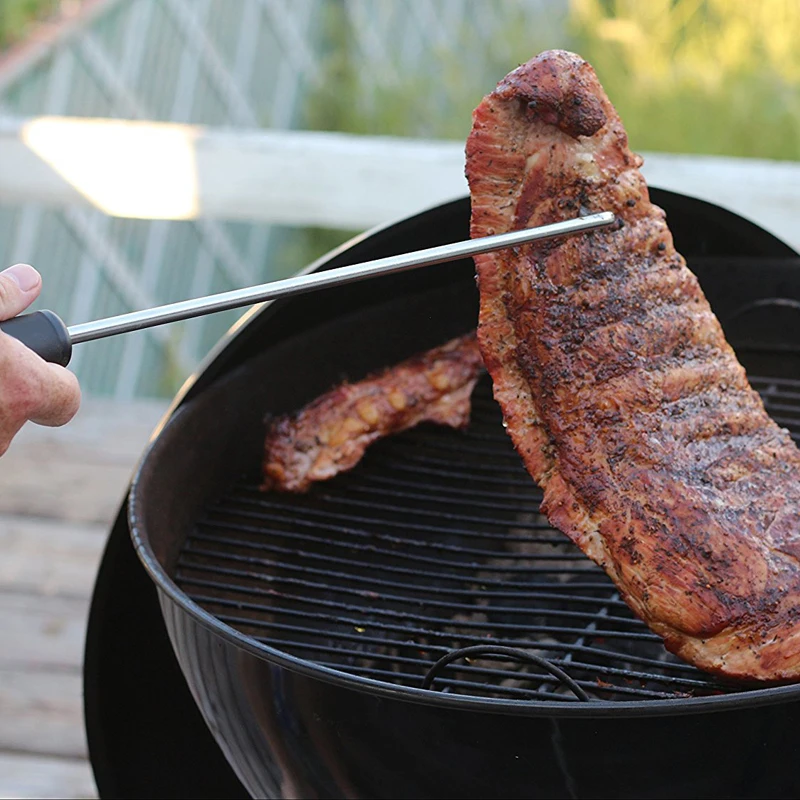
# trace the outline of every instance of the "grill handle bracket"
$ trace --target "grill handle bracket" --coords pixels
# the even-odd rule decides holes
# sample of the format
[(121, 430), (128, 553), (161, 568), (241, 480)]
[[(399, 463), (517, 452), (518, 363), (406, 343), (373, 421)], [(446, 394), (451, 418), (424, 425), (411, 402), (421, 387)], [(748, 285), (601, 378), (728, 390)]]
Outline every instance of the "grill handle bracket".
[(462, 658), (468, 658), (476, 656), (504, 656), (517, 660), (535, 665), (547, 671), (555, 677), (580, 700), (586, 702), (591, 702), (591, 698), (579, 684), (564, 671), (544, 658), (535, 655), (521, 649), (497, 645), (486, 644), (466, 647), (453, 650), (446, 654), (433, 664), (424, 677), (421, 689), (432, 689), (432, 684), (440, 671), (451, 663)]

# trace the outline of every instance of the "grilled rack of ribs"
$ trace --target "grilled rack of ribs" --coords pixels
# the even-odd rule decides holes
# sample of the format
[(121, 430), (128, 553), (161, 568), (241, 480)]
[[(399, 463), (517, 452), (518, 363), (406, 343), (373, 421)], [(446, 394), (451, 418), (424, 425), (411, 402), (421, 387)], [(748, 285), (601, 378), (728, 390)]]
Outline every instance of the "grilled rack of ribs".
[(476, 109), (467, 146), (467, 169), (472, 201), (471, 236), (478, 237), (559, 221), (585, 213), (610, 209), (618, 216), (618, 226), (557, 242), (539, 243), (476, 257), (480, 294), (479, 344), (512, 440), (534, 480), (544, 488), (544, 510), (550, 521), (607, 571), (632, 609), (664, 640), (668, 649), (702, 669), (737, 678), (767, 681), (800, 680), (800, 453), (788, 434), (770, 419), (731, 349), (695, 278), (673, 246), (663, 211), (650, 203), (638, 156), (630, 152), (623, 125), (589, 64), (572, 53), (549, 50), (510, 73)]
[(326, 480), (355, 466), (372, 442), (428, 421), (456, 428), (464, 427), (469, 423), (471, 393), (483, 368), (475, 334), (472, 332), (355, 383), (345, 383), (316, 399), (297, 413), (276, 418), (270, 421), (265, 441), (262, 489), (303, 493), (316, 481)]

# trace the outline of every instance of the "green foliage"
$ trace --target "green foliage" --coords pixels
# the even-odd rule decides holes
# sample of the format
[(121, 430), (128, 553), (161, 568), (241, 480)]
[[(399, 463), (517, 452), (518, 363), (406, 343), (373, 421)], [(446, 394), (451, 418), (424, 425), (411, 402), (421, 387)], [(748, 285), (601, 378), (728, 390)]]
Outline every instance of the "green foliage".
[(381, 58), (377, 64), (358, 50), (352, 26), (341, 3), (323, 2), (318, 49), (321, 55), (323, 78), (320, 88), (311, 91), (306, 99), (301, 128), (367, 134), (459, 139), (465, 138), (471, 126), (471, 112), (488, 90), (512, 67), (526, 60), (535, 52), (548, 46), (546, 38), (539, 36), (522, 24), (520, 10), (498, 3), (498, 12), (505, 15), (502, 38), (488, 38), (467, 16), (460, 26), (450, 31), (446, 46), (427, 43), (421, 30), (416, 34), (423, 39), (418, 58), (412, 61), (403, 55), (403, 43), (397, 40), (381, 41)]
[(0, 0), (0, 52), (22, 38), (28, 31), (31, 23), (56, 11), (59, 5), (58, 0)]
[(794, 0), (651, 0), (571, 0), (570, 32), (574, 49), (592, 63), (625, 124), (633, 149), (800, 160), (800, 4)]
[(303, 127), (357, 133), (464, 139), (469, 129), (472, 109), (505, 73), (541, 50), (558, 46), (576, 51), (591, 62), (620, 113), (635, 149), (800, 160), (800, 2), (793, 0), (570, 0), (564, 25), (533, 24), (515, 5), (497, 2), (492, 5), (503, 22), (490, 36), (467, 15), (461, 25), (450, 31), (446, 47), (424, 44), (415, 62), (403, 61), (401, 41), (381, 41), (382, 59), (376, 64), (358, 50), (350, 21), (341, 2), (324, 2), (320, 24), (324, 79), (321, 89), (310, 92), (305, 109)]

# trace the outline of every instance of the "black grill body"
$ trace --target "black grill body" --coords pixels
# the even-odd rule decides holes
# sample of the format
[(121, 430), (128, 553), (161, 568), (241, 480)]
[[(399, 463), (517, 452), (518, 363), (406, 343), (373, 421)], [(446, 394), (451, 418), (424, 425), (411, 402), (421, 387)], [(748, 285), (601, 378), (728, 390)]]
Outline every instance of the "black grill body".
[[(656, 670), (636, 642), (654, 646), (653, 637), (606, 593), (588, 613), (568, 606), (550, 625), (563, 643), (544, 654), (574, 676), (593, 699), (584, 703), (545, 674), (511, 687), (502, 684), (507, 663), (447, 666), (434, 680), (434, 691), (420, 689), (423, 667), (457, 645), (476, 643), (463, 633), (431, 642), (392, 645), (401, 657), (386, 668), (386, 657), (359, 659), (351, 653), (361, 632), (389, 631), (394, 638), (430, 617), (430, 608), (381, 617), (392, 603), (370, 594), (348, 603), (318, 586), (318, 573), (275, 567), (275, 547), (287, 549), (280, 537), (266, 537), (270, 555), (236, 561), (252, 544), (224, 550), (223, 571), (208, 573), (209, 550), (227, 546), (248, 518), (241, 506), (260, 461), (264, 414), (294, 410), (345, 377), (353, 379), (469, 330), (475, 324), (477, 299), (471, 262), (461, 262), (272, 304), (237, 331), (195, 381), (144, 458), (130, 493), (130, 525), (135, 548), (158, 588), (164, 621), (184, 676), (205, 721), (242, 783), (253, 796), (380, 797), (712, 797), (796, 796), (800, 791), (799, 749), (790, 733), (800, 721), (800, 687), (753, 688), (721, 685), (677, 663)], [(773, 412), (795, 419), (794, 379), (798, 378), (800, 273), (794, 253), (762, 230), (721, 209), (677, 195), (653, 191), (654, 200), (666, 208), (676, 243), (697, 275), (749, 373), (771, 378), (755, 385), (764, 392), (788, 395)], [(317, 268), (327, 268), (466, 238), (469, 203), (459, 200), (387, 228), (333, 255)], [(597, 661), (590, 670), (577, 666), (616, 635), (625, 630), (633, 659)], [(297, 633), (315, 620), (336, 634), (323, 649)], [(580, 558), (558, 552), (558, 561), (578, 566), (601, 593), (604, 577)], [(334, 547), (326, 571), (341, 571), (355, 555)], [(367, 542), (373, 548), (411, 548), (407, 536)], [(296, 596), (286, 606), (296, 622), (274, 611), (290, 584)], [(516, 622), (499, 622), (512, 644), (525, 645)], [(358, 484), (357, 473), (334, 482), (345, 493)], [(235, 526), (207, 533), (230, 512)], [(412, 437), (385, 444), (390, 448), (415, 447)], [(483, 620), (470, 619), (462, 627), (483, 633)], [(491, 400), (479, 400), (491, 415)], [(598, 625), (611, 633), (597, 638)]]

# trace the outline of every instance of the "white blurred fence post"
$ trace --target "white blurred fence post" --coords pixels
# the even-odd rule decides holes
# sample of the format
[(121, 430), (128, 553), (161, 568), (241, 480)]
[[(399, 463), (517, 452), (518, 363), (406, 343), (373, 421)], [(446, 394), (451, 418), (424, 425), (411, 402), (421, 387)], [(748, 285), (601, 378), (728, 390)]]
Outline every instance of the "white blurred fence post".
[[(163, 123), (56, 118), (42, 120), (0, 119), (0, 203), (34, 202), (55, 206), (96, 205), (118, 215), (165, 219), (234, 220), (297, 226), (314, 226), (362, 230), (460, 196), (467, 193), (462, 143), (301, 131), (229, 131)], [(644, 174), (652, 185), (709, 200), (748, 217), (800, 250), (800, 167), (799, 163), (693, 155), (646, 154)], [(183, 197), (173, 216), (162, 201), (183, 179), (192, 197)], [(115, 211), (116, 197), (104, 196), (89, 173), (103, 173), (105, 187), (116, 187), (124, 197), (125, 209)], [(37, 124), (48, 125), (53, 150), (41, 136), (35, 153), (28, 132)], [(64, 146), (71, 139), (91, 142), (91, 156)], [(170, 139), (169, 147), (186, 148), (184, 161), (158, 149)], [(132, 153), (140, 153), (140, 162), (131, 167)], [(191, 180), (186, 181), (186, 163), (192, 166)]]

